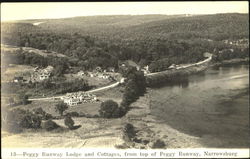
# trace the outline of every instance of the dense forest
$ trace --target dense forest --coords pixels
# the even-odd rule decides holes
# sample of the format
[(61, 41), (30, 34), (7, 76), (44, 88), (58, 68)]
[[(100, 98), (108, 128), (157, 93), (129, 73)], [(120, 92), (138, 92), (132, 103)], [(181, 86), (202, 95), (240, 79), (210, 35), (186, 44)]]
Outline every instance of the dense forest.
[[(2, 43), (11, 45), (31, 47), (44, 50), (56, 51), (78, 60), (68, 62), (70, 66), (77, 66), (86, 69), (92, 69), (98, 66), (105, 68), (112, 66), (118, 68), (119, 61), (132, 60), (142, 66), (149, 65), (152, 72), (164, 70), (172, 64), (189, 63), (198, 61), (204, 59), (203, 52), (210, 52), (216, 54), (219, 50), (235, 48), (226, 44), (221, 40), (234, 40), (248, 38), (249, 29), (248, 14), (217, 14), (215, 15), (200, 15), (192, 16), (180, 15), (176, 16), (158, 15), (128, 16), (101, 16), (79, 17), (62, 19), (48, 20), (31, 20), (12, 23), (2, 23), (2, 39)], [(44, 22), (37, 26), (31, 24), (38, 21)], [(238, 50), (238, 52), (246, 52), (246, 50)], [(230, 57), (235, 57), (235, 55), (230, 55)]]

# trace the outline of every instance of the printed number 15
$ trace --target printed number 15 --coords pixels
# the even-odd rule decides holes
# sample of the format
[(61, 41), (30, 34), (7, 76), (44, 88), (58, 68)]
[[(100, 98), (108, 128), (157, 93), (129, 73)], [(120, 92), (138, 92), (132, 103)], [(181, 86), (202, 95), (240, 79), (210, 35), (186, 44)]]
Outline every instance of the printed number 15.
[(16, 152), (11, 152), (11, 156), (16, 156)]

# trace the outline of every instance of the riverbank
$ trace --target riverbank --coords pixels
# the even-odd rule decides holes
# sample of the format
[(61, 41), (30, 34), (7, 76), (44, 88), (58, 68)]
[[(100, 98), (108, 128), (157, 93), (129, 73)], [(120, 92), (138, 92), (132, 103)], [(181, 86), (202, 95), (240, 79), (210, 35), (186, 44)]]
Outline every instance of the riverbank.
[[(150, 97), (152, 93), (153, 93), (151, 89), (148, 89), (146, 94), (131, 105), (131, 109), (124, 117), (117, 119), (88, 118), (83, 117), (79, 118), (73, 118), (75, 125), (82, 125), (79, 129), (68, 131), (56, 132), (36, 131), (28, 130), (23, 132), (19, 134), (10, 134), (8, 133), (3, 136), (2, 146), (6, 148), (7, 147), (14, 147), (18, 148), (22, 147), (45, 148), (45, 147), (56, 148), (62, 147), (63, 148), (116, 148), (120, 145), (123, 145), (125, 141), (122, 138), (122, 129), (125, 123), (130, 123), (134, 125), (137, 131), (137, 138), (142, 141), (148, 141), (148, 144), (142, 143), (130, 143), (130, 148), (150, 149), (153, 143), (158, 139), (163, 140), (166, 144), (167, 148), (169, 147), (174, 148), (201, 147), (196, 137), (191, 136), (180, 132), (172, 128), (161, 121), (152, 116), (150, 112), (151, 101)], [(56, 123), (66, 129), (62, 119), (58, 120), (54, 120)], [(111, 93), (111, 90), (107, 91)]]
[(174, 82), (185, 79), (187, 76), (193, 74), (201, 72), (207, 69), (208, 67), (208, 65), (197, 65), (199, 66), (194, 66), (177, 70), (169, 70), (163, 71), (157, 74), (155, 74), (152, 76), (147, 76), (146, 78), (146, 82), (148, 87), (152, 87), (161, 85), (167, 82)]
[(215, 66), (219, 66), (231, 64), (245, 63), (249, 63), (249, 58), (235, 58), (237, 59), (224, 60), (220, 62), (213, 63), (209, 66), (213, 66), (211, 67)]
[(131, 110), (126, 114), (126, 118), (127, 122), (133, 124), (136, 129), (137, 133), (136, 138), (140, 141), (148, 141), (148, 143), (138, 142), (139, 143), (134, 142), (130, 148), (150, 149), (155, 141), (159, 139), (163, 141), (166, 145), (166, 148), (195, 148), (202, 147), (202, 146), (199, 141), (199, 138), (194, 136), (189, 135), (181, 132), (164, 123), (164, 122), (157, 119), (151, 114), (151, 95), (154, 91), (152, 89), (148, 89), (146, 94), (145, 95), (145, 96), (139, 98), (136, 102), (131, 105)]
[[(209, 69), (206, 74), (196, 75), (189, 80), (191, 80), (187, 87), (180, 87), (176, 85), (172, 88), (171, 86), (154, 89), (148, 88), (147, 92), (144, 97), (141, 98), (131, 105), (132, 109), (126, 115), (128, 122), (134, 125), (138, 131), (137, 138), (144, 140), (148, 140), (150, 144), (134, 143), (134, 148), (149, 148), (152, 143), (158, 139), (163, 140), (167, 146), (165, 148), (199, 148), (203, 147), (234, 148), (246, 147), (249, 143), (246, 140), (248, 126), (247, 125), (249, 115), (248, 112), (249, 92), (245, 89), (248, 77), (247, 77), (245, 67), (236, 65), (234, 68), (224, 67), (216, 73), (217, 69)], [(240, 71), (245, 70), (244, 73)]]
[(173, 70), (168, 70), (152, 74), (152, 75), (146, 77), (147, 86), (150, 87), (152, 87), (164, 85), (164, 83), (168, 83), (182, 81), (186, 79), (188, 75), (194, 74), (205, 71), (207, 69), (210, 67), (220, 66), (234, 64), (245, 63), (249, 63), (249, 58), (238, 58), (236, 59), (224, 60), (220, 62), (213, 63), (209, 60), (204, 63), (200, 64), (193, 64), (192, 66), (184, 68)]
[[(148, 87), (146, 94), (138, 99), (135, 103), (131, 104), (131, 110), (123, 118), (117, 119), (104, 119), (74, 118), (76, 125), (82, 125), (82, 127), (76, 130), (61, 133), (41, 132), (26, 132), (10, 136), (4, 138), (4, 147), (15, 145), (18, 147), (68, 147), (76, 148), (74, 147), (85, 148), (98, 147), (105, 148), (107, 147), (114, 148), (118, 145), (120, 145), (124, 142), (122, 139), (122, 127), (127, 123), (133, 124), (138, 132), (137, 137), (140, 141), (131, 144), (131, 148), (151, 148), (152, 144), (158, 139), (163, 140), (166, 145), (166, 148), (194, 148), (209, 147), (204, 144), (204, 139), (206, 143), (211, 142), (211, 146), (215, 144), (222, 145), (219, 140), (214, 139), (213, 136), (206, 135), (202, 136), (195, 136), (176, 129), (153, 115), (152, 114), (151, 110), (155, 103), (155, 102), (151, 97), (157, 93)], [(107, 90), (104, 92), (97, 92), (105, 95), (108, 98), (115, 97), (121, 99), (122, 91), (114, 92), (118, 90), (116, 87), (115, 90)], [(54, 120), (60, 125), (64, 125), (62, 120)], [(183, 110), (189, 105), (184, 105), (179, 109)], [(166, 106), (171, 107), (175, 108), (175, 106), (170, 103)], [(169, 100), (165, 98), (159, 101), (165, 104), (165, 99)], [(173, 112), (167, 111), (166, 116)], [(233, 122), (233, 119), (228, 121), (228, 123)], [(190, 99), (198, 99), (196, 98), (187, 98)], [(229, 123), (228, 127), (232, 127)], [(17, 145), (16, 141), (20, 141)], [(147, 142), (139, 142), (141, 141), (149, 141)], [(191, 117), (193, 112), (190, 112)], [(228, 142), (233, 142), (230, 139)], [(179, 99), (178, 96), (174, 98)], [(214, 114), (207, 114), (208, 116)], [(121, 95), (116, 97), (117, 94)], [(174, 123), (178, 125), (178, 122)], [(185, 122), (181, 123), (185, 125)]]

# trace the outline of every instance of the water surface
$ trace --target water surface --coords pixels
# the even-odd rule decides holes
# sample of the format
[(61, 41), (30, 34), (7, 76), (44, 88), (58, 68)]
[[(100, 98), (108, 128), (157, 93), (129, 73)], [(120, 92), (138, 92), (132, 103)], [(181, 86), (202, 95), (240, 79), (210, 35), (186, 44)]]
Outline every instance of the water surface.
[(152, 114), (172, 127), (184, 133), (191, 134), (189, 135), (200, 137), (200, 141), (204, 144), (205, 147), (223, 147), (228, 148), (249, 147), (249, 69), (249, 65), (243, 64), (219, 67), (210, 68), (203, 73), (191, 76), (177, 84), (168, 84), (164, 87), (155, 89), (151, 92), (151, 103), (150, 105)]

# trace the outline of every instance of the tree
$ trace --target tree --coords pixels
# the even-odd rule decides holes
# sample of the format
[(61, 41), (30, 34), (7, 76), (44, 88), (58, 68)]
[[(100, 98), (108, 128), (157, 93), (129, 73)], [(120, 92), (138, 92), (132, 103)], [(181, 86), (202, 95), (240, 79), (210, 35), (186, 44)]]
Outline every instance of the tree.
[(100, 116), (106, 118), (111, 118), (118, 117), (119, 115), (119, 109), (118, 105), (115, 101), (111, 100), (107, 100), (107, 101), (102, 102), (101, 105), (99, 112)]
[(161, 149), (166, 147), (166, 146), (165, 142), (159, 139), (158, 139), (153, 143), (152, 148), (155, 149)]
[(10, 97), (8, 100), (10, 106), (13, 106), (15, 103), (15, 101), (13, 97)]
[(139, 96), (144, 94), (146, 90), (146, 79), (143, 72), (141, 71), (136, 71), (135, 74), (135, 79), (134, 79), (136, 82), (138, 90), (137, 91)]
[(38, 115), (34, 114), (27, 110), (20, 109), (18, 108), (19, 109), (14, 109), (10, 111), (6, 112), (8, 113), (6, 121), (7, 126), (8, 125), (10, 125), (10, 129), (11, 128), (15, 129), (15, 127), (24, 128), (33, 128), (35, 129), (40, 128), (41, 123), (41, 119)]
[(61, 127), (53, 121), (51, 120), (47, 120), (49, 121), (46, 121), (43, 123), (41, 125), (42, 128), (48, 130), (46, 131), (50, 131), (58, 128)]
[(61, 102), (55, 105), (55, 109), (58, 113), (59, 111), (59, 113), (62, 117), (64, 111), (67, 109), (68, 109), (68, 107), (66, 103)]
[(127, 107), (132, 103), (138, 98), (138, 88), (135, 81), (130, 79), (130, 80), (127, 81), (125, 89), (123, 96), (123, 98), (121, 106), (123, 106)]
[(136, 133), (135, 129), (133, 125), (129, 123), (128, 123), (124, 126), (123, 131), (123, 138), (126, 140), (130, 141), (134, 139), (136, 135)]
[(120, 110), (120, 116), (122, 116), (126, 114), (126, 113), (129, 109), (129, 105), (134, 102), (141, 96), (145, 93), (146, 89), (146, 80), (144, 75), (142, 71), (138, 71), (132, 68), (132, 67), (130, 68), (129, 68), (125, 74), (126, 74), (127, 80), (124, 93), (123, 95), (123, 99), (119, 108)]
[(72, 129), (74, 125), (74, 122), (70, 115), (67, 115), (64, 120), (64, 124), (70, 129)]
[(33, 128), (37, 129), (35, 128), (40, 128), (41, 122), (41, 118), (39, 116), (32, 114), (29, 112), (28, 111), (26, 115), (25, 113), (25, 115), (22, 119), (20, 123), (21, 127), (26, 128)]
[(53, 75), (60, 77), (61, 76), (64, 74), (66, 69), (68, 69), (68, 66), (65, 64), (58, 64), (54, 67), (56, 68), (53, 70)]
[(29, 96), (28, 95), (24, 93), (20, 93), (19, 97), (21, 104), (26, 105), (29, 103), (28, 98)]
[(32, 113), (38, 115), (41, 119), (46, 120), (54, 118), (52, 116), (52, 115), (46, 112), (40, 107), (35, 109), (34, 110), (33, 108)]

